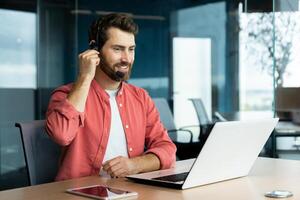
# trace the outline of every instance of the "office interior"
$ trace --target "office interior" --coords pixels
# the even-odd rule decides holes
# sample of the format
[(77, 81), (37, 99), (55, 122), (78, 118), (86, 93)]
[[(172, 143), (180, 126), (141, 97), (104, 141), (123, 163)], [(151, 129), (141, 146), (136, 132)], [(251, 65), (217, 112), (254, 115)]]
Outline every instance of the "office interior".
[[(200, 124), (190, 98), (201, 98), (209, 118), (214, 121), (217, 113), (230, 120), (278, 116), (284, 122), (290, 122), (289, 131), (296, 131), (300, 123), (300, 56), (300, 23), (299, 0), (231, 0), (227, 1), (213, 0), (123, 0), (0, 0), (0, 149), (0, 190), (28, 186), (28, 179), (19, 129), (14, 126), (16, 122), (44, 119), (51, 92), (55, 87), (75, 81), (78, 69), (78, 54), (88, 48), (88, 28), (92, 21), (110, 12), (121, 12), (130, 13), (139, 26), (139, 33), (136, 39), (136, 56), (133, 71), (129, 82), (147, 90), (152, 98), (166, 98), (174, 116), (176, 127)], [(275, 141), (268, 141), (265, 148), (265, 156), (292, 159), (300, 159), (300, 137), (293, 136), (274, 138), (276, 142), (276, 154), (268, 154), (268, 145)], [(199, 135), (197, 127), (191, 131)]]

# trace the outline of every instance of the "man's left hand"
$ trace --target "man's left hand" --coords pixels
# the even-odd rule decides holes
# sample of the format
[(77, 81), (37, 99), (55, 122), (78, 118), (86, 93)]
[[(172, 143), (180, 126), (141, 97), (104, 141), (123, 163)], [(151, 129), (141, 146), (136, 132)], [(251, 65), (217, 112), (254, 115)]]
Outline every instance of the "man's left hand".
[(110, 160), (106, 161), (103, 165), (103, 170), (107, 172), (112, 178), (124, 177), (128, 175), (135, 174), (143, 172), (147, 172), (160, 169), (160, 162), (159, 158), (155, 155), (151, 153), (150, 153), (132, 158), (122, 157), (124, 156), (119, 156)]
[(134, 161), (131, 159), (126, 157), (120, 156), (117, 157), (107, 161), (103, 164), (103, 170), (107, 172), (111, 177), (116, 178), (120, 177), (124, 177), (127, 175), (138, 173), (137, 168), (134, 164)]

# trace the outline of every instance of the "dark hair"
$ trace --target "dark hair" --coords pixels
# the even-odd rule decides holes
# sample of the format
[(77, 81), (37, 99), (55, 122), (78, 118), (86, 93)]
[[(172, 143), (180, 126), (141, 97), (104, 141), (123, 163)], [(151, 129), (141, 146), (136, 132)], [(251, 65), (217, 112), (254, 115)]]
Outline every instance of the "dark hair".
[(138, 31), (138, 27), (136, 23), (132, 19), (131, 15), (123, 13), (113, 13), (104, 16), (93, 22), (90, 27), (89, 32), (89, 45), (93, 39), (94, 40), (98, 49), (99, 50), (100, 50), (108, 39), (107, 30), (112, 27), (118, 28), (126, 32), (133, 33), (131, 34), (137, 35)]

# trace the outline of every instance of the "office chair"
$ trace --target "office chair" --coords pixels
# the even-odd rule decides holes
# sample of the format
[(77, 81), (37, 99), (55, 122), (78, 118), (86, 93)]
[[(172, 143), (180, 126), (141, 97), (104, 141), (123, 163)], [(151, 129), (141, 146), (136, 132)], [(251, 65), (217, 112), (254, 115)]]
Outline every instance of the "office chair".
[[(213, 117), (214, 120), (213, 121), (209, 119), (208, 115), (204, 106), (202, 99), (198, 98), (191, 98), (188, 100), (192, 101), (194, 107), (196, 112), (199, 123), (199, 125), (195, 125), (200, 127), (200, 129), (199, 140), (206, 140), (214, 125), (216, 121), (228, 121), (218, 112), (214, 112)], [(187, 128), (189, 127), (184, 127)]]
[(60, 154), (60, 147), (49, 138), (45, 131), (45, 120), (35, 120), (37, 121), (17, 123), (14, 125), (19, 128), (21, 136), (23, 148), (29, 181), (29, 185), (35, 185), (54, 181), (56, 175), (58, 170), (58, 162)]
[[(160, 115), (161, 121), (167, 130), (170, 137), (176, 146), (177, 150), (176, 154), (178, 159), (181, 160), (197, 157), (204, 143), (203, 141), (195, 142), (193, 142), (193, 135), (192, 131), (185, 129), (180, 129), (182, 128), (177, 129), (175, 125), (172, 113), (166, 99), (162, 98), (153, 98), (155, 104), (158, 110)], [(189, 142), (180, 142), (176, 139), (178, 134), (189, 134), (190, 137)]]

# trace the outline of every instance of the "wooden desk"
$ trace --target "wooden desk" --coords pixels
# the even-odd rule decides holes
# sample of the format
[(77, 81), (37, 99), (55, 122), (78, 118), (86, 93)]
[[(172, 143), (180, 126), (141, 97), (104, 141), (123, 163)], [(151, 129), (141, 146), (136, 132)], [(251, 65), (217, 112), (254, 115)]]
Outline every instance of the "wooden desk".
[(294, 196), (287, 199), (292, 200), (300, 199), (300, 161), (285, 160), (266, 158), (258, 158), (251, 171), (249, 176), (228, 181), (221, 182), (200, 187), (184, 190), (178, 190), (140, 184), (135, 183), (125, 179), (107, 179), (94, 176), (70, 180), (22, 188), (4, 191), (0, 192), (0, 200), (19, 200), (23, 199), (34, 200), (66, 200), (89, 199), (86, 198), (65, 193), (66, 189), (74, 187), (86, 186), (94, 184), (103, 184), (113, 187), (136, 191), (139, 195), (138, 199), (147, 200), (163, 200), (170, 199), (175, 200), (179, 199), (192, 200), (198, 199), (213, 200), (219, 199), (230, 200), (240, 199), (247, 200), (269, 199), (264, 197), (265, 192), (277, 189), (289, 190), (293, 192)]

